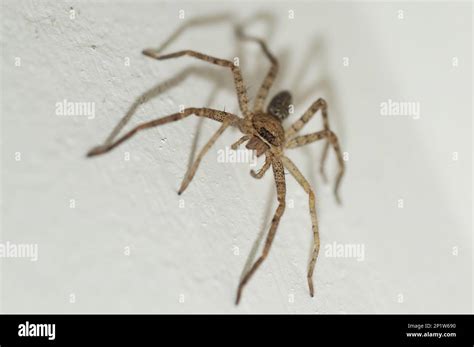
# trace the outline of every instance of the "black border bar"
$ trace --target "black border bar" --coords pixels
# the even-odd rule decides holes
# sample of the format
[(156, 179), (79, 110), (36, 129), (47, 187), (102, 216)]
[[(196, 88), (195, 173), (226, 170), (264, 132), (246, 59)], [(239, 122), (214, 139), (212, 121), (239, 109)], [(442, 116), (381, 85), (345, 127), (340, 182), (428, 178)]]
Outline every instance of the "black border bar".
[[(295, 345), (306, 339), (310, 345), (321, 346), (347, 344), (376, 343), (380, 346), (393, 345), (405, 346), (409, 345), (474, 346), (474, 320), (472, 315), (329, 315), (323, 314), (301, 315), (89, 315), (24, 315), (0, 315), (0, 346), (62, 346), (107, 344), (116, 343), (135, 346), (140, 341), (149, 345), (170, 345), (187, 343), (194, 344), (217, 342), (221, 347), (231, 343), (250, 344), (261, 343), (267, 346), (273, 343), (282, 344), (283, 337), (293, 339)], [(29, 329), (34, 324), (54, 324), (56, 337), (52, 341), (46, 336), (19, 336), (20, 327), (25, 332), (27, 321)]]

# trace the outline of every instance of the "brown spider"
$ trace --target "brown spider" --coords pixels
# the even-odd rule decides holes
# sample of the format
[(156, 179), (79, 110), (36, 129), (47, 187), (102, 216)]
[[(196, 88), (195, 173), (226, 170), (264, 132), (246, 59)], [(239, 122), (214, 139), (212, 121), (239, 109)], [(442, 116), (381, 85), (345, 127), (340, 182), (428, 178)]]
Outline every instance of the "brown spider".
[[(282, 122), (289, 114), (289, 109), (292, 98), (289, 92), (283, 91), (275, 95), (264, 112), (264, 103), (277, 74), (278, 68), (278, 61), (269, 50), (263, 40), (245, 34), (238, 28), (237, 35), (242, 39), (257, 42), (271, 63), (271, 67), (258, 91), (254, 104), (253, 111), (249, 109), (247, 92), (245, 88), (240, 69), (229, 60), (220, 59), (191, 50), (186, 50), (164, 55), (160, 55), (152, 49), (146, 49), (141, 53), (154, 59), (161, 60), (189, 56), (230, 69), (233, 75), (240, 109), (243, 114), (243, 118), (230, 113), (209, 108), (187, 108), (180, 112), (138, 125), (114, 142), (109, 141), (90, 150), (86, 156), (90, 157), (108, 152), (140, 131), (149, 128), (180, 120), (192, 115), (208, 118), (223, 123), (203, 148), (190, 168), (189, 168), (178, 192), (179, 195), (187, 188), (195, 173), (201, 160), (217, 139), (229, 126), (237, 127), (244, 135), (230, 147), (235, 150), (246, 141), (246, 149), (255, 150), (258, 157), (265, 154), (265, 161), (261, 169), (257, 172), (251, 170), (251, 175), (255, 178), (261, 178), (272, 165), (277, 194), (278, 206), (273, 218), (262, 253), (239, 283), (236, 300), (237, 305), (240, 300), (243, 288), (268, 255), (281, 217), (285, 209), (286, 186), (284, 167), (289, 171), (309, 196), (309, 207), (312, 223), (312, 229), (314, 238), (312, 254), (309, 264), (307, 277), (310, 295), (314, 297), (314, 291), (312, 277), (320, 246), (319, 232), (315, 204), (315, 196), (311, 186), (292, 161), (284, 155), (284, 150), (299, 147), (322, 139), (326, 139), (321, 162), (321, 173), (325, 179), (324, 164), (330, 143), (336, 152), (339, 165), (339, 170), (334, 190), (335, 197), (339, 203), (338, 188), (344, 172), (344, 163), (337, 137), (330, 129), (327, 114), (327, 103), (320, 98), (310, 106), (304, 114), (286, 130), (282, 127)], [(324, 130), (306, 135), (295, 136), (319, 109), (322, 113)]]

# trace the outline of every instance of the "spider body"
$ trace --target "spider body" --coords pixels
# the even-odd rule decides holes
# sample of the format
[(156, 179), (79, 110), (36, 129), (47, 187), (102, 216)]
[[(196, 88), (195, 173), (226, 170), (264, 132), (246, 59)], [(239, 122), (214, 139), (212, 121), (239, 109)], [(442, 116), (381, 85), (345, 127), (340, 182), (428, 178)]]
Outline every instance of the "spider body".
[(261, 112), (253, 115), (252, 122), (252, 126), (255, 134), (249, 141), (246, 146), (246, 148), (256, 151), (258, 157), (272, 147), (281, 147), (285, 140), (285, 135), (281, 120), (270, 114)]
[[(321, 98), (312, 103), (305, 113), (288, 128), (284, 129), (282, 122), (288, 117), (292, 98), (289, 92), (283, 91), (275, 95), (264, 111), (264, 104), (278, 71), (278, 62), (261, 39), (245, 35), (238, 27), (237, 34), (240, 38), (258, 43), (271, 64), (270, 68), (256, 95), (253, 109), (249, 108), (248, 96), (239, 67), (228, 60), (218, 58), (194, 51), (188, 50), (162, 55), (150, 49), (144, 50), (143, 54), (158, 60), (188, 56), (229, 69), (233, 76), (239, 105), (243, 118), (231, 113), (208, 108), (189, 107), (177, 113), (140, 124), (114, 141), (114, 137), (110, 138), (102, 145), (95, 147), (88, 152), (87, 156), (94, 156), (106, 153), (142, 130), (181, 120), (191, 115), (208, 118), (221, 123), (220, 127), (203, 148), (185, 175), (178, 193), (179, 195), (186, 189), (193, 178), (203, 157), (228, 127), (237, 127), (244, 135), (230, 147), (235, 150), (245, 142), (247, 148), (255, 151), (258, 157), (265, 155), (265, 162), (258, 172), (251, 170), (250, 174), (255, 178), (261, 178), (272, 167), (277, 195), (278, 206), (274, 214), (261, 255), (241, 279), (237, 291), (236, 304), (238, 304), (244, 287), (268, 255), (281, 218), (285, 210), (286, 192), (285, 169), (294, 177), (307, 194), (313, 234), (313, 245), (307, 273), (307, 279), (310, 295), (314, 295), (312, 278), (320, 246), (319, 231), (315, 203), (315, 195), (309, 183), (293, 162), (285, 154), (285, 150), (299, 147), (320, 140), (326, 140), (321, 161), (321, 173), (325, 179), (324, 166), (329, 147), (332, 146), (336, 154), (339, 165), (339, 170), (334, 190), (337, 201), (339, 202), (338, 188), (345, 169), (343, 159), (337, 136), (330, 130), (327, 113), (327, 103)], [(324, 129), (310, 134), (297, 136), (298, 133), (318, 111), (321, 111)]]
[(268, 107), (266, 112), (257, 112), (252, 115), (252, 123), (253, 131), (249, 130), (241, 129), (242, 132), (247, 133), (252, 136), (245, 147), (251, 150), (255, 150), (257, 157), (259, 157), (271, 148), (277, 147), (279, 150), (283, 150), (282, 146), (285, 141), (285, 133), (282, 122), (289, 114), (288, 110), (291, 104), (291, 95), (288, 91), (283, 91), (274, 96)]

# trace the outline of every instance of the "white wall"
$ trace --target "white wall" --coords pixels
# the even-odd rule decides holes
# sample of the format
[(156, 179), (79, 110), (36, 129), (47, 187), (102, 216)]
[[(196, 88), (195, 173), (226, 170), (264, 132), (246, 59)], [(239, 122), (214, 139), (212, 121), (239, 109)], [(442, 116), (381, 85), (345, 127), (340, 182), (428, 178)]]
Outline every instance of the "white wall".
[[(432, 3), (287, 3), (251, 2), (220, 4), (211, 2), (197, 3), (32, 1), (2, 1), (2, 242), (38, 244), (38, 262), (23, 258), (2, 258), (2, 312), (380, 312), (472, 312), (472, 120), (471, 4)], [(305, 276), (312, 237), (306, 194), (288, 174), (288, 201), (295, 201), (283, 217), (270, 256), (246, 288), (240, 307), (233, 306), (237, 283), (252, 246), (275, 207), (271, 171), (260, 181), (250, 177), (248, 164), (218, 163), (217, 152), (240, 138), (238, 131), (227, 131), (204, 160), (193, 182), (180, 198), (176, 193), (187, 167), (197, 132), (199, 148), (219, 126), (213, 122), (190, 119), (144, 132), (105, 156), (87, 160), (84, 155), (91, 147), (104, 141), (118, 122), (147, 90), (147, 102), (137, 106), (127, 127), (178, 111), (179, 105), (208, 106), (238, 113), (230, 72), (191, 59), (157, 62), (139, 54), (144, 47), (159, 47), (190, 18), (228, 14), (234, 21), (244, 20), (259, 13), (265, 14), (246, 29), (265, 38), (282, 63), (280, 74), (272, 93), (289, 88), (295, 96), (295, 120), (317, 97), (325, 97), (329, 102), (330, 121), (350, 159), (341, 189), (344, 205), (338, 207), (332, 194), (332, 185), (324, 185), (318, 172), (322, 143), (287, 152), (316, 189), (322, 247), (315, 274), (316, 298), (309, 298)], [(226, 58), (238, 56), (251, 93), (256, 91), (268, 65), (257, 46), (250, 43), (241, 45), (234, 38), (230, 19), (185, 28), (165, 48), (166, 52), (189, 48)], [(421, 118), (380, 115), (380, 104), (386, 100), (419, 102)], [(55, 115), (57, 101), (94, 102), (95, 119)], [(326, 246), (334, 243), (364, 245), (364, 260), (327, 257)], [(319, 115), (304, 131), (309, 132), (322, 128)], [(329, 157), (330, 177), (334, 177), (336, 166), (334, 155)], [(185, 11), (185, 20), (178, 19), (180, 8)], [(288, 19), (288, 10), (294, 10), (295, 19)], [(397, 208), (399, 198), (404, 200), (404, 209)], [(344, 57), (349, 58), (349, 66), (342, 65)], [(458, 66), (453, 66), (453, 57), (458, 57)]]

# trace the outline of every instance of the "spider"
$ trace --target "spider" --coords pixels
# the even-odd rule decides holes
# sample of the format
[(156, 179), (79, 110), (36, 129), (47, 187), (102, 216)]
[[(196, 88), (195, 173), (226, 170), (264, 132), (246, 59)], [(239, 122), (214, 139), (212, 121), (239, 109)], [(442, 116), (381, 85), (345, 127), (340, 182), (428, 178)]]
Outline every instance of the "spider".
[[(344, 162), (337, 136), (330, 128), (328, 120), (327, 103), (321, 98), (311, 104), (301, 117), (285, 130), (281, 122), (289, 116), (292, 97), (288, 91), (281, 91), (274, 96), (264, 110), (264, 104), (278, 72), (279, 63), (262, 39), (245, 34), (239, 26), (235, 32), (240, 39), (254, 42), (258, 44), (271, 65), (257, 93), (252, 110), (249, 106), (249, 101), (240, 68), (229, 60), (221, 59), (192, 50), (184, 50), (169, 54), (162, 55), (152, 49), (145, 49), (142, 53), (147, 56), (159, 60), (163, 60), (188, 56), (228, 69), (232, 73), (237, 95), (239, 107), (243, 117), (227, 112), (209, 108), (188, 107), (180, 112), (140, 124), (114, 141), (107, 141), (102, 145), (93, 148), (87, 153), (88, 157), (104, 154), (116, 147), (140, 131), (184, 119), (191, 115), (208, 118), (222, 124), (205, 145), (189, 168), (177, 194), (183, 193), (193, 178), (203, 157), (228, 127), (237, 127), (243, 135), (231, 147), (234, 151), (246, 142), (246, 148), (255, 151), (257, 157), (265, 155), (264, 164), (258, 172), (250, 171), (252, 178), (261, 179), (271, 166), (276, 187), (278, 206), (275, 212), (260, 256), (241, 279), (238, 286), (235, 304), (239, 304), (244, 287), (267, 257), (273, 241), (281, 218), (285, 210), (286, 185), (285, 180), (285, 167), (309, 196), (309, 210), (312, 223), (313, 243), (307, 275), (310, 296), (314, 297), (313, 274), (320, 247), (318, 223), (315, 205), (315, 195), (313, 189), (297, 167), (285, 154), (285, 150), (300, 147), (324, 139), (325, 143), (321, 160), (320, 172), (325, 180), (324, 165), (330, 144), (335, 151), (339, 167), (334, 190), (336, 201), (340, 203), (338, 190), (344, 171)], [(324, 130), (297, 137), (298, 132), (305, 126), (318, 111), (321, 111)]]

